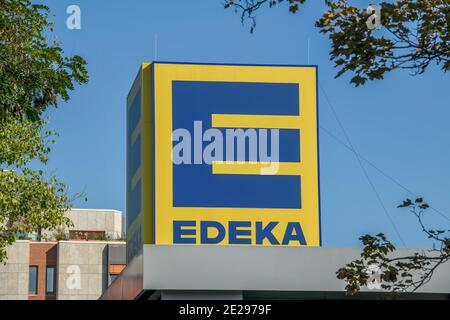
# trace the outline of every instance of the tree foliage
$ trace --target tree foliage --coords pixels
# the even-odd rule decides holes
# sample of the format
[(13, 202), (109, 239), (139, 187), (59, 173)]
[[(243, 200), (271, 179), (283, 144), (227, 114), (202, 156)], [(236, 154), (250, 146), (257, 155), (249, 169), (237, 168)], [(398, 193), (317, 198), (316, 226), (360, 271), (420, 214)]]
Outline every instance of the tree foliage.
[(61, 225), (69, 225), (70, 221), (66, 218), (64, 214), (70, 206), (70, 200), (67, 194), (67, 186), (59, 181), (54, 177), (46, 178), (44, 171), (31, 169), (27, 167), (33, 161), (45, 164), (48, 160), (48, 154), (51, 150), (50, 146), (53, 141), (54, 133), (42, 130), (43, 123), (34, 123), (27, 119), (23, 120), (11, 119), (1, 122), (0, 131), (0, 262), (6, 258), (6, 247), (14, 242), (18, 235), (37, 232), (41, 229), (52, 230)]
[(32, 4), (30, 0), (1, 0), (0, 6), (0, 115), (4, 117), (10, 115), (22, 119), (27, 118), (33, 121), (38, 121), (48, 106), (57, 106), (58, 97), (64, 100), (69, 100), (69, 91), (74, 89), (76, 83), (86, 83), (88, 79), (85, 60), (81, 56), (65, 57), (59, 43), (47, 36), (53, 32), (53, 25), (48, 21), (49, 8), (43, 5)]
[(54, 29), (48, 19), (49, 9), (45, 6), (32, 3), (28, 0), (0, 0), (0, 7), (0, 261), (6, 261), (6, 247), (13, 243), (20, 234), (24, 235), (44, 229), (54, 230), (59, 226), (71, 224), (64, 214), (72, 203), (68, 195), (68, 187), (53, 176), (48, 177), (44, 171), (32, 168), (41, 167), (47, 163), (49, 154), (56, 135), (54, 132), (44, 130), (46, 120), (43, 116), (44, 111), (51, 106), (56, 107), (60, 98), (64, 101), (70, 99), (69, 92), (74, 89), (76, 84), (83, 84), (89, 80), (84, 59), (78, 56), (66, 57), (59, 43), (51, 39)]
[[(450, 0), (400, 0), (392, 2), (381, 2), (381, 30), (371, 30), (367, 27), (366, 22), (370, 15), (365, 9), (350, 5), (349, 0), (324, 0), (328, 8), (318, 20), (316, 24), (320, 32), (328, 35), (332, 43), (330, 54), (330, 58), (338, 69), (336, 78), (348, 72), (352, 75), (351, 82), (357, 86), (364, 84), (369, 80), (382, 79), (386, 73), (398, 69), (406, 69), (411, 71), (413, 75), (424, 73), (433, 62), (445, 72), (450, 71)], [(272, 7), (278, 4), (287, 4), (290, 12), (296, 13), (305, 0), (227, 0), (224, 8), (233, 8), (241, 14), (241, 21), (251, 19), (251, 33), (256, 28), (256, 13), (265, 6)]]
[(431, 279), (436, 269), (450, 260), (450, 240), (449, 236), (450, 230), (437, 230), (427, 229), (423, 222), (424, 211), (430, 207), (422, 198), (417, 198), (414, 202), (407, 198), (398, 208), (408, 208), (413, 215), (417, 218), (422, 230), (428, 238), (438, 244), (438, 248), (421, 252), (415, 252), (409, 255), (401, 256), (395, 253), (396, 247), (381, 233), (375, 236), (369, 235), (365, 235), (360, 238), (364, 246), (360, 258), (351, 262), (337, 271), (337, 278), (347, 281), (346, 292), (351, 295), (358, 293), (363, 286), (368, 286), (372, 273), (371, 269), (374, 267), (378, 270), (381, 282), (381, 288), (389, 291), (395, 294), (406, 292), (414, 292), (420, 288)]

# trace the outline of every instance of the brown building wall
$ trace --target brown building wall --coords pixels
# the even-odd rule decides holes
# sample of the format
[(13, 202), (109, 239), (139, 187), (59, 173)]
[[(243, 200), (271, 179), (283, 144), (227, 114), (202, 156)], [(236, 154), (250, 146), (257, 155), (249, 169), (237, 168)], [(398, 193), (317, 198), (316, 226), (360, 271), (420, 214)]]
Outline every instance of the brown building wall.
[(55, 294), (46, 294), (46, 272), (47, 266), (51, 266), (55, 267), (55, 272), (58, 272), (57, 267), (57, 242), (30, 242), (30, 267), (34, 266), (38, 266), (37, 287), (37, 294), (29, 294), (29, 300), (55, 300), (56, 298), (57, 286), (57, 275), (55, 275), (54, 285), (55, 285)]

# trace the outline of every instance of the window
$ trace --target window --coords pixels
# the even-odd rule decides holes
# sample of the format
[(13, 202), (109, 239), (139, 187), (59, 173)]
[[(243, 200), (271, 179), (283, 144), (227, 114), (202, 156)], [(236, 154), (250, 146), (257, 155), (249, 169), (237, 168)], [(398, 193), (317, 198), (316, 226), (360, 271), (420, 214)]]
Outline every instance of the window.
[(55, 267), (51, 266), (48, 266), (46, 269), (46, 294), (54, 294), (55, 292)]
[(111, 284), (117, 279), (118, 275), (116, 274), (111, 274), (110, 277), (110, 284)]
[(32, 294), (37, 294), (37, 290), (38, 272), (38, 267), (36, 266), (30, 266), (29, 269), (29, 293)]

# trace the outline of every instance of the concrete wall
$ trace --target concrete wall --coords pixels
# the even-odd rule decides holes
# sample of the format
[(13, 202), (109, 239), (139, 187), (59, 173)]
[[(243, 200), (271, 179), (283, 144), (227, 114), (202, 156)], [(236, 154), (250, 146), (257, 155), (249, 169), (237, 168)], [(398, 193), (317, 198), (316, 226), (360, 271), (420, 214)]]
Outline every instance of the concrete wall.
[(57, 300), (96, 300), (101, 296), (107, 285), (108, 267), (108, 242), (97, 242), (91, 241), (87, 242), (65, 241), (60, 241), (58, 247), (58, 291)]
[[(84, 231), (104, 231), (109, 238), (113, 240), (121, 239), (123, 236), (123, 224), (122, 220), (124, 220), (121, 212), (116, 210), (85, 209), (71, 209), (65, 215), (70, 218), (74, 226), (64, 229), (67, 234), (69, 230)], [(54, 232), (45, 231), (46, 238), (54, 241)]]
[(6, 264), (0, 263), (0, 300), (28, 300), (29, 263), (30, 250), (28, 241), (17, 241), (7, 249), (8, 259)]
[(68, 229), (70, 230), (99, 231), (105, 231), (107, 235), (113, 239), (118, 239), (122, 237), (122, 214), (120, 211), (112, 210), (101, 210), (79, 209), (73, 209), (67, 212), (67, 216), (71, 219), (74, 225), (74, 226)]

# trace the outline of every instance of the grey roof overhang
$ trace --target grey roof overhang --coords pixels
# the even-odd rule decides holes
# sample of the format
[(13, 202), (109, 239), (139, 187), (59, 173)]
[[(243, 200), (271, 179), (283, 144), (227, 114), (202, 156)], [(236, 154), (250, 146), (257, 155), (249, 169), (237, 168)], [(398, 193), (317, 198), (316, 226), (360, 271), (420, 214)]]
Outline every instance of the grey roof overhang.
[[(352, 260), (359, 257), (361, 250), (356, 248), (300, 247), (264, 247), (234, 246), (144, 245), (143, 252), (143, 290), (231, 290), (254, 291), (296, 291), (329, 292), (344, 291), (345, 282), (336, 278), (336, 271)], [(450, 294), (450, 261), (436, 270), (431, 280), (417, 292)], [(396, 255), (409, 255), (415, 252), (423, 252), (430, 254), (426, 249), (401, 249), (396, 251)], [(376, 289), (362, 288), (362, 291), (371, 292), (383, 291)]]

